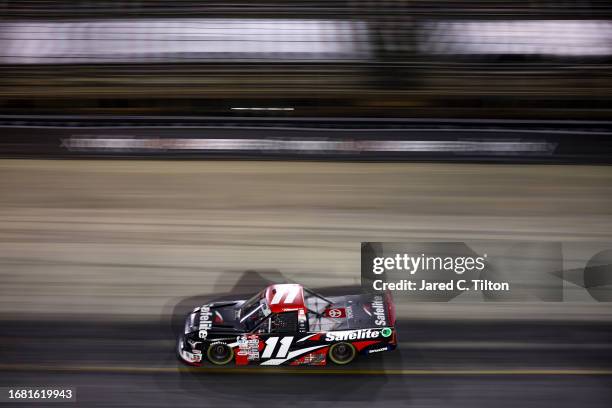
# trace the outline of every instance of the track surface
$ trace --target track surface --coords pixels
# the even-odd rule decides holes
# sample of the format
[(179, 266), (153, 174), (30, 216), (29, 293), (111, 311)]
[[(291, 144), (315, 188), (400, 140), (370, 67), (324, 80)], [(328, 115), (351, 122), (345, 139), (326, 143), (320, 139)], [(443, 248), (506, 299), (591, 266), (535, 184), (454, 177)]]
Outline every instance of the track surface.
[(354, 286), (359, 282), (359, 241), (499, 239), (541, 239), (609, 242), (612, 238), (612, 172), (609, 167), (258, 162), (52, 161), (0, 160), (0, 385), (75, 385), (80, 406), (348, 406), (573, 407), (578, 406), (609, 407), (612, 400), (610, 305), (583, 301), (548, 304), (411, 304), (400, 308), (400, 350), (363, 359), (340, 374), (310, 370), (234, 372), (193, 371), (178, 364), (174, 355), (174, 335), (186, 309), (210, 297), (256, 291), (267, 281), (291, 279), (313, 287)]
[(396, 352), (362, 358), (349, 367), (334, 372), (338, 367), (276, 370), (262, 368), (237, 370), (212, 368), (192, 369), (178, 364), (173, 353), (172, 335), (168, 321), (148, 324), (132, 324), (72, 322), (49, 322), (39, 325), (21, 322), (4, 322), (2, 326), (2, 361), (0, 379), (2, 385), (32, 385), (51, 384), (76, 386), (81, 405), (100, 406), (159, 406), (196, 404), (203, 407), (224, 404), (231, 406), (288, 405), (306, 406), (331, 404), (365, 406), (377, 403), (389, 406), (423, 405), (434, 406), (488, 406), (492, 404), (507, 406), (609, 406), (612, 382), (612, 330), (608, 324), (552, 324), (544, 322), (515, 324), (432, 322), (401, 321), (398, 326), (403, 338)]

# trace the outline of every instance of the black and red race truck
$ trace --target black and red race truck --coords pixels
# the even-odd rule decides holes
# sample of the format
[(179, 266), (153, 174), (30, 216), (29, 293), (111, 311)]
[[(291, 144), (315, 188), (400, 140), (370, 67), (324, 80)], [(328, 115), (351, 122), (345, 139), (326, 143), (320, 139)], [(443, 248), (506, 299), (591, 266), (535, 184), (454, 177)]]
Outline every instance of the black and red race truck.
[(217, 365), (229, 364), (270, 366), (287, 365), (324, 365), (329, 361), (341, 365), (350, 363), (360, 354), (364, 355), (393, 350), (397, 345), (394, 306), (390, 294), (366, 293), (333, 297), (325, 297), (298, 284), (276, 284), (268, 287), (247, 300), (216, 302), (196, 307), (187, 317), (183, 332), (179, 336), (177, 349), (180, 359), (186, 363), (198, 366), (207, 361)]

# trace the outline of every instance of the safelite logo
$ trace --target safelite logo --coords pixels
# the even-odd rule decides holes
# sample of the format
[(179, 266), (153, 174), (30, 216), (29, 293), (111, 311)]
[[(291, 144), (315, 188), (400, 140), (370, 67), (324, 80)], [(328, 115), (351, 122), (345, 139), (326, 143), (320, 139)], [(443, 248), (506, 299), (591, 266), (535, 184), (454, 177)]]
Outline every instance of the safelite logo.
[(331, 332), (326, 333), (325, 341), (342, 341), (353, 340), (372, 339), (377, 338), (383, 334), (376, 329), (357, 329), (355, 330), (351, 330)]
[(382, 296), (375, 296), (373, 300), (371, 305), (373, 310), (373, 313), (376, 317), (375, 324), (379, 326), (383, 326), (387, 324), (387, 321), (385, 313), (385, 305)]
[(212, 328), (212, 322), (210, 318), (212, 314), (210, 310), (210, 305), (205, 305), (200, 308), (199, 327), (199, 339), (206, 339), (208, 334), (208, 330)]
[(392, 329), (388, 328), (384, 328), (381, 330), (381, 334), (383, 337), (387, 337), (391, 336), (392, 332)]

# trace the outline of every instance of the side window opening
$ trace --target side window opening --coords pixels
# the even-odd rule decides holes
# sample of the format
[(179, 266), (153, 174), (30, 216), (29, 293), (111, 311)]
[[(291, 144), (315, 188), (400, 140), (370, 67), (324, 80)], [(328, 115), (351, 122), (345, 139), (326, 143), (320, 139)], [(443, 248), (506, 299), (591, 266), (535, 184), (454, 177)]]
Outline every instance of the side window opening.
[(289, 312), (279, 313), (273, 316), (271, 320), (271, 333), (295, 333), (298, 331), (297, 328), (298, 320), (297, 311), (293, 311)]
[(270, 333), (270, 328), (271, 324), (270, 324), (272, 316), (271, 316), (267, 318), (256, 328), (256, 333), (261, 334), (265, 334)]

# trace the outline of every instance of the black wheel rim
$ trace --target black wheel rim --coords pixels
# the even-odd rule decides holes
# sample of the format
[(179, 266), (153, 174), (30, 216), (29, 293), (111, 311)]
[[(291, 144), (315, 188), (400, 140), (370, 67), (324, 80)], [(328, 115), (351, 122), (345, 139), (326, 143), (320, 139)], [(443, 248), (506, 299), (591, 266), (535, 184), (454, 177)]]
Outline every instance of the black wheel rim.
[(331, 350), (331, 354), (332, 360), (338, 364), (342, 364), (350, 362), (354, 358), (355, 352), (354, 348), (350, 345), (346, 343), (340, 343), (333, 346)]
[(213, 348), (212, 353), (213, 357), (217, 360), (223, 360), (228, 357), (228, 352), (227, 348), (223, 345), (214, 345)]
[(208, 352), (208, 356), (210, 361), (216, 364), (226, 364), (232, 359), (233, 355), (232, 351), (227, 345), (223, 344), (214, 344), (210, 346)]

